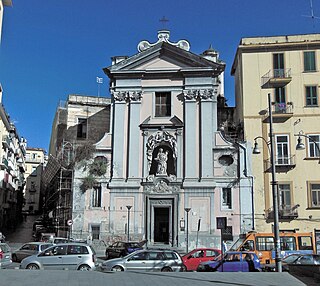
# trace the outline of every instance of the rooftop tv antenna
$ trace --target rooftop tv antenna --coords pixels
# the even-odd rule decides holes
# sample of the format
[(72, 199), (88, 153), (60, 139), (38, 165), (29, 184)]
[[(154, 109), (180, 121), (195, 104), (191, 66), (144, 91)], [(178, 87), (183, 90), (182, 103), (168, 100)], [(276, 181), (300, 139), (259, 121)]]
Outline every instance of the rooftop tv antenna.
[(310, 0), (310, 5), (311, 15), (302, 15), (303, 17), (307, 17), (312, 19), (313, 23), (313, 28), (315, 28), (315, 19), (320, 19), (320, 17), (315, 16), (314, 13), (313, 6), (313, 2), (314, 1)]

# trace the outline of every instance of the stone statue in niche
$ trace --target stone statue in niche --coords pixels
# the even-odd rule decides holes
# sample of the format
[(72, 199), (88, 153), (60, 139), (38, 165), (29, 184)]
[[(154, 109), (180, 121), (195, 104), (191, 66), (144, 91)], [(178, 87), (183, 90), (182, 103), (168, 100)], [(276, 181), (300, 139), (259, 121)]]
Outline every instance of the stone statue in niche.
[(155, 161), (157, 161), (157, 170), (156, 175), (167, 175), (167, 165), (168, 155), (168, 151), (166, 151), (164, 152), (162, 148), (160, 148), (156, 158), (155, 157)]

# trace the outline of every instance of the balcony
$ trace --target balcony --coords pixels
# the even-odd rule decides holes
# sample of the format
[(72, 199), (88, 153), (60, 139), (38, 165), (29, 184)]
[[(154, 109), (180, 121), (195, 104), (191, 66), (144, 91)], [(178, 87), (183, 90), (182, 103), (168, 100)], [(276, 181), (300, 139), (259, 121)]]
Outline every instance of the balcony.
[(283, 119), (285, 120), (291, 118), (293, 115), (293, 102), (281, 103), (272, 102), (272, 114), (275, 122), (277, 122), (277, 120)]
[(3, 137), (2, 135), (2, 143), (4, 148), (8, 149), (10, 145), (10, 139), (8, 135), (4, 135)]
[[(275, 164), (276, 172), (286, 172), (291, 169), (295, 168), (296, 165), (295, 160), (295, 155), (291, 155), (293, 156), (288, 156), (278, 157), (278, 155), (275, 159)], [(271, 172), (271, 167), (272, 167), (270, 158), (266, 160), (264, 160), (264, 166), (265, 172)]]
[(291, 69), (271, 69), (273, 70), (269, 70), (266, 74), (262, 76), (261, 81), (261, 86), (263, 89), (270, 88), (282, 87), (286, 85), (291, 82), (292, 78), (291, 77)]
[[(280, 205), (279, 208), (279, 220), (286, 221), (290, 221), (297, 218), (298, 216), (298, 212), (297, 208), (301, 206), (300, 205), (296, 205), (292, 207), (293, 206), (287, 205)], [(273, 206), (266, 211), (266, 220), (269, 221), (273, 221), (274, 219), (274, 215)]]
[(9, 162), (8, 161), (4, 156), (1, 161), (1, 167), (3, 167), (7, 169), (9, 168)]

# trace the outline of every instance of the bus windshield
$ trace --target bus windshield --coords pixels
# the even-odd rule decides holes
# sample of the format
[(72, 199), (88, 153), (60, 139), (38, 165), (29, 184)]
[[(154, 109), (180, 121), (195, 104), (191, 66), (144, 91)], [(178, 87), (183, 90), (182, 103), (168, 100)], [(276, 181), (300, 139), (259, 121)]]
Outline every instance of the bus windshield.
[(245, 241), (245, 237), (243, 238), (240, 237), (232, 246), (229, 250), (233, 251), (237, 251), (241, 244)]

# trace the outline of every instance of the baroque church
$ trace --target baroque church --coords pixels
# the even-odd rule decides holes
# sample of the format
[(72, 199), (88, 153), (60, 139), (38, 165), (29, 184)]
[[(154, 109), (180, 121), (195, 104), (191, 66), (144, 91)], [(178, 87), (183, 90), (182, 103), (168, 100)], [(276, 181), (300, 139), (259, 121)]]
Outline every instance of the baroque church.
[(223, 78), (225, 67), (217, 52), (211, 48), (200, 55), (190, 52), (190, 43), (185, 40), (171, 43), (169, 31), (161, 30), (158, 34), (158, 42), (141, 41), (138, 45), (138, 53), (131, 57), (123, 56), (112, 58), (112, 65), (103, 70), (110, 80), (110, 90), (112, 97), (112, 124), (109, 136), (111, 154), (110, 177), (107, 186), (108, 221), (106, 233), (114, 235), (126, 234), (135, 239), (146, 239), (149, 245), (164, 244), (184, 248), (188, 239), (190, 246), (202, 245), (219, 247), (220, 243), (220, 231), (217, 227), (216, 217), (227, 217), (227, 231), (231, 240), (242, 232), (252, 228), (251, 190), (249, 184), (242, 184), (240, 170), (245, 159), (240, 145), (227, 141), (218, 128), (218, 98), (224, 96)]

